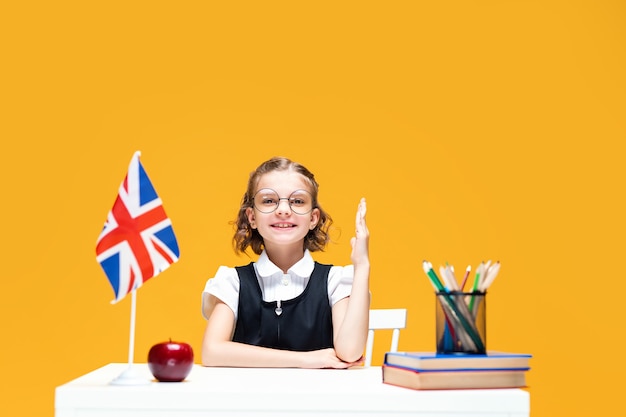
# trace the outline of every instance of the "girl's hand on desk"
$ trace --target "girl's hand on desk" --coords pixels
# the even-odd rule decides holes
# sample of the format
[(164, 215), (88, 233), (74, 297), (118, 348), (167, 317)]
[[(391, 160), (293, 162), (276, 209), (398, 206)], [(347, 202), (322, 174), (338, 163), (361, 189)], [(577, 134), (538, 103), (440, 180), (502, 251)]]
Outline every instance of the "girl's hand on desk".
[(324, 368), (345, 369), (362, 363), (361, 359), (355, 362), (345, 362), (339, 359), (335, 354), (335, 350), (331, 348), (325, 349), (303, 352), (304, 357), (304, 361), (301, 367), (304, 368), (319, 369)]
[(361, 265), (369, 267), (369, 257), (368, 253), (369, 233), (366, 222), (366, 203), (365, 198), (362, 198), (359, 203), (356, 215), (355, 230), (355, 237), (351, 237), (351, 244), (352, 248), (351, 259), (352, 263), (356, 266)]

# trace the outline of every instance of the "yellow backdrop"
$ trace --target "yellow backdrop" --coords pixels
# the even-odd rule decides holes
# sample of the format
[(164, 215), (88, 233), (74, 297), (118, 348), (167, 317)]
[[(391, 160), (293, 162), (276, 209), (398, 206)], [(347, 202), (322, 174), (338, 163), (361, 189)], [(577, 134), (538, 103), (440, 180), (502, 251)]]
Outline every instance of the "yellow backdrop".
[[(0, 15), (2, 62), (0, 123), (3, 238), (0, 358), (4, 361), (0, 390), (0, 415), (52, 416), (55, 387), (107, 363), (127, 361), (130, 297), (112, 306), (113, 292), (95, 257), (95, 243), (134, 151), (142, 150), (142, 161), (171, 217), (181, 250), (181, 260), (138, 291), (135, 361), (145, 362), (150, 345), (170, 338), (190, 342), (199, 355), (204, 322), (200, 313), (200, 296), (205, 282), (220, 266), (249, 262), (231, 251), (231, 225), (250, 171), (269, 156), (285, 155), (311, 168), (321, 185), (321, 202), (335, 220), (334, 242), (317, 259), (338, 264), (349, 263), (349, 245), (358, 198), (367, 197), (371, 244), (373, 308), (408, 307), (408, 326), (399, 340), (402, 351), (434, 349), (434, 296), (420, 265), (425, 258), (437, 267), (447, 261), (460, 271), (483, 260), (499, 260), (503, 267), (488, 297), (488, 348), (534, 354), (528, 379), (533, 416), (588, 416), (621, 408), (621, 390), (614, 379), (624, 374), (624, 243), (624, 153), (626, 101), (626, 8), (622, 1), (571, 2), (567, 1), (351, 2), (224, 2), (204, 3), (73, 2), (64, 1), (6, 5)], [(388, 342), (380, 337), (373, 362), (379, 365)]]

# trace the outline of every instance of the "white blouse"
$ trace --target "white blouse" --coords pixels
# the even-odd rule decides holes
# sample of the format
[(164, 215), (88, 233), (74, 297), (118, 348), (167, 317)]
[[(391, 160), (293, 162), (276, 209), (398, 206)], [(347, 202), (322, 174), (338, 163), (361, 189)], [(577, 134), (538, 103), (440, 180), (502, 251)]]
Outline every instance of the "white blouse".
[[(264, 301), (288, 300), (296, 297), (304, 291), (314, 268), (314, 261), (309, 251), (305, 250), (303, 258), (291, 267), (286, 274), (270, 261), (265, 251), (262, 252), (254, 266)], [(220, 266), (215, 276), (207, 281), (202, 298), (202, 308), (203, 316), (207, 319), (205, 312), (209, 295), (213, 295), (230, 307), (237, 319), (240, 282), (235, 267)], [(353, 281), (353, 265), (331, 267), (328, 278), (328, 295), (331, 307), (338, 301), (350, 295)]]

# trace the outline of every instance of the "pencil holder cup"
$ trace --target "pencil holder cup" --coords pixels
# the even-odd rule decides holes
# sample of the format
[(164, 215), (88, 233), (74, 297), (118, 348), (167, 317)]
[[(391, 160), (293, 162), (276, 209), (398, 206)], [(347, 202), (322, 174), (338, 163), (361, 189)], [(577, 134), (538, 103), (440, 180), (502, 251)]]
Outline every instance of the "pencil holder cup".
[(436, 353), (451, 354), (486, 354), (486, 292), (453, 292), (442, 291), (436, 293)]

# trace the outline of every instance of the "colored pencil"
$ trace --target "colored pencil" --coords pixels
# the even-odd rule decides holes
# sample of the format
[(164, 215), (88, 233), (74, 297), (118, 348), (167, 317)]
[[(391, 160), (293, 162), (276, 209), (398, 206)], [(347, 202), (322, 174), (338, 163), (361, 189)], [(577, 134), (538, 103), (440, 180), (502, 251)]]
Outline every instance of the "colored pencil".
[(464, 288), (466, 284), (466, 283), (471, 271), (471, 265), (468, 265), (466, 269), (466, 273), (465, 274), (460, 288), (462, 292), (463, 290), (464, 292)]

